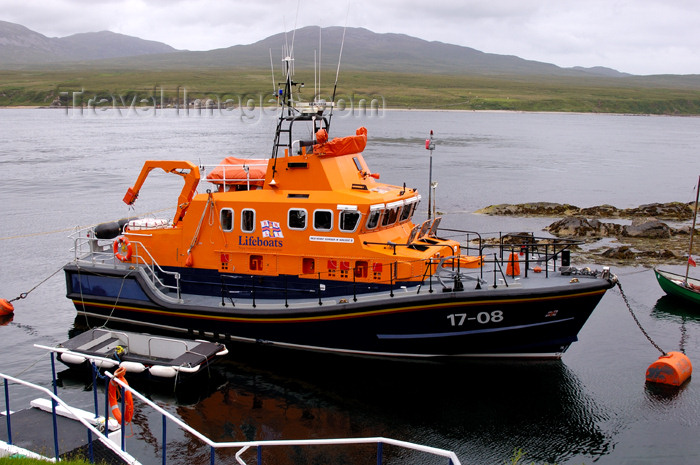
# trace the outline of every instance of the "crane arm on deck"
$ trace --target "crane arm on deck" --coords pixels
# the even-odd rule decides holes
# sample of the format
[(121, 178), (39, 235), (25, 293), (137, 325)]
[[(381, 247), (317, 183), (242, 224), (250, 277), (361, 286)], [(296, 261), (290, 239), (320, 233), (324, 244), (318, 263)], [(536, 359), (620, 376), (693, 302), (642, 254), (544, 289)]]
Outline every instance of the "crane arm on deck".
[(158, 168), (162, 169), (166, 172), (176, 174), (184, 178), (184, 186), (178, 198), (178, 205), (176, 213), (173, 220), (173, 225), (177, 225), (182, 219), (193, 197), (200, 179), (199, 167), (188, 161), (149, 160), (145, 162), (143, 167), (135, 184), (128, 189), (123, 201), (128, 205), (132, 205), (138, 196), (140, 190), (150, 172), (154, 169)]

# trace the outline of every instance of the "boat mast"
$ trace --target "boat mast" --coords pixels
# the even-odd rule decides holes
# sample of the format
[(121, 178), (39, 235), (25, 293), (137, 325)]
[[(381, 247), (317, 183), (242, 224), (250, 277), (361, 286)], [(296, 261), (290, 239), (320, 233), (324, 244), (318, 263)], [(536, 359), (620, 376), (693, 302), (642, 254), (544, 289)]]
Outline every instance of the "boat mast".
[(684, 283), (687, 288), (690, 263), (692, 258), (693, 244), (693, 240), (695, 229), (697, 216), (698, 206), (698, 202), (700, 199), (700, 175), (698, 179), (698, 184), (696, 187), (696, 196), (695, 207), (692, 226), (690, 234), (689, 255), (688, 260), (686, 264), (686, 270), (685, 279)]
[(276, 90), (276, 97), (279, 101), (280, 109), (280, 115), (276, 129), (271, 158), (273, 159), (272, 174), (273, 181), (276, 170), (276, 164), (280, 146), (291, 148), (288, 143), (281, 142), (282, 133), (291, 133), (291, 128), (283, 129), (284, 122), (293, 118), (294, 113), (292, 92), (294, 86), (298, 84), (292, 81), (292, 69), (293, 57), (289, 48), (285, 45), (285, 56), (283, 60), (284, 66), (285, 81), (282, 87)]

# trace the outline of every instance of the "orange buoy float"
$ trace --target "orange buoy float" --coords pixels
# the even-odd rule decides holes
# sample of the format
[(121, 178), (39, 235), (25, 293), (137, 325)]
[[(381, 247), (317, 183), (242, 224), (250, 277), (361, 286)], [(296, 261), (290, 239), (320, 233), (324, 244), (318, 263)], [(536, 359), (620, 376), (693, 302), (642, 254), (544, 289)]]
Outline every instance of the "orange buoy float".
[(11, 302), (5, 299), (0, 299), (0, 316), (5, 316), (13, 314), (14, 310), (14, 307)]
[[(108, 394), (109, 410), (117, 422), (121, 424), (122, 420), (122, 414), (120, 406), (121, 396), (121, 387), (113, 379), (109, 384)], [(128, 424), (132, 420), (134, 411), (132, 394), (129, 390), (125, 390), (124, 397), (125, 408), (124, 417), (124, 422)], [(120, 366), (114, 373), (114, 377), (118, 379), (127, 386), (129, 385), (124, 376), (126, 369)]]
[(646, 371), (646, 382), (665, 384), (675, 386), (679, 386), (685, 382), (692, 374), (692, 365), (688, 357), (684, 353), (672, 351), (664, 355), (660, 356), (658, 360), (651, 364)]
[(506, 276), (513, 276), (520, 275), (520, 267), (518, 254), (511, 252), (509, 256), (506, 271)]
[(123, 262), (130, 260), (132, 256), (133, 252), (132, 244), (130, 242), (125, 236), (120, 236), (114, 241), (113, 248), (115, 257), (119, 260)]

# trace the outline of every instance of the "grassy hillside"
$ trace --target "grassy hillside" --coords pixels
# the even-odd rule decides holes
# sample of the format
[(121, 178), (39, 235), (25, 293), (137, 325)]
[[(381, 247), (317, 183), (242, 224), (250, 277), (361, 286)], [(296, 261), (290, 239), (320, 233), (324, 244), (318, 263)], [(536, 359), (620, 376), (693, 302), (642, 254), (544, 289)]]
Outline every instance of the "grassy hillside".
[[(700, 79), (696, 76), (661, 76), (616, 78), (594, 77), (434, 75), (342, 70), (336, 96), (351, 101), (378, 99), (388, 108), (588, 112), (695, 115), (700, 114)], [(76, 98), (85, 106), (91, 98), (129, 105), (135, 97), (137, 102), (143, 100), (174, 103), (178, 92), (182, 103), (183, 89), (187, 89), (189, 101), (200, 99), (246, 101), (250, 98), (267, 100), (272, 94), (272, 78), (269, 69), (208, 69), (173, 71), (130, 71), (84, 68), (79, 70), (24, 71), (0, 71), (0, 106), (47, 106), (63, 93), (62, 104), (73, 105), (73, 92), (84, 92)], [(308, 99), (313, 95), (313, 73), (296, 73), (295, 80), (307, 83), (301, 96)], [(330, 98), (335, 70), (324, 70), (322, 96)]]

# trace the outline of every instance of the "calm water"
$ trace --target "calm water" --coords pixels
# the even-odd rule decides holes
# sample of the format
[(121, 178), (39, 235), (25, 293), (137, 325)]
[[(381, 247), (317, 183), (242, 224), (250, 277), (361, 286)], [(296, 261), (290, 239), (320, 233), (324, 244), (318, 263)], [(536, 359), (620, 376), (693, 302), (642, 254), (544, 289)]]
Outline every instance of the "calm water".
[[(694, 379), (679, 390), (665, 391), (644, 386), (644, 371), (659, 355), (639, 332), (616, 289), (608, 293), (561, 362), (496, 362), (470, 361), (448, 364), (384, 362), (262, 350), (246, 346), (232, 346), (232, 355), (215, 369), (207, 387), (177, 396), (154, 390), (152, 397), (216, 441), (254, 439), (362, 436), (386, 436), (454, 450), (464, 464), (501, 464), (509, 460), (515, 448), (524, 450), (528, 463), (677, 464), (699, 463), (700, 388)], [(423, 144), (432, 128), (438, 145), (433, 154), (433, 180), (437, 182), (437, 209), (445, 214), (443, 225), (490, 231), (538, 231), (552, 219), (488, 218), (471, 213), (490, 204), (547, 201), (589, 206), (608, 203), (622, 208), (653, 202), (692, 201), (700, 165), (700, 118), (592, 115), (391, 111), (379, 116), (335, 115), (332, 136), (347, 135), (363, 124), (369, 128), (369, 143), (365, 155), (371, 169), (382, 174), (381, 180), (422, 190), (421, 216), (427, 208), (429, 154)], [(4, 175), (0, 195), (0, 297), (11, 299), (33, 288), (71, 259), (70, 230), (132, 214), (121, 201), (127, 187), (132, 185), (145, 159), (182, 158), (205, 164), (217, 163), (223, 156), (268, 157), (275, 119), (259, 114), (243, 123), (237, 114), (176, 116), (173, 112), (151, 116), (100, 114), (73, 115), (51, 110), (1, 110), (0, 115), (0, 166)], [(59, 272), (17, 303), (14, 319), (0, 329), (0, 371), (49, 386), (49, 357), (32, 344), (52, 345), (66, 339), (75, 322), (75, 311), (66, 298), (63, 277)], [(683, 349), (694, 363), (700, 360), (700, 311), (681, 307), (664, 297), (649, 269), (626, 267), (615, 269), (640, 321), (664, 350)], [(173, 211), (180, 180), (161, 175), (150, 177), (137, 203), (136, 213)], [(150, 439), (160, 436), (160, 420), (137, 410), (137, 423), (130, 444), (160, 464), (160, 454)], [(174, 431), (168, 449), (171, 463), (209, 463), (208, 450)], [(91, 402), (82, 382), (68, 378), (60, 393), (68, 399)], [(389, 452), (391, 463), (425, 463), (425, 457)], [(324, 463), (344, 463), (344, 452), (337, 452)], [(234, 463), (233, 456), (224, 454), (222, 463)]]

